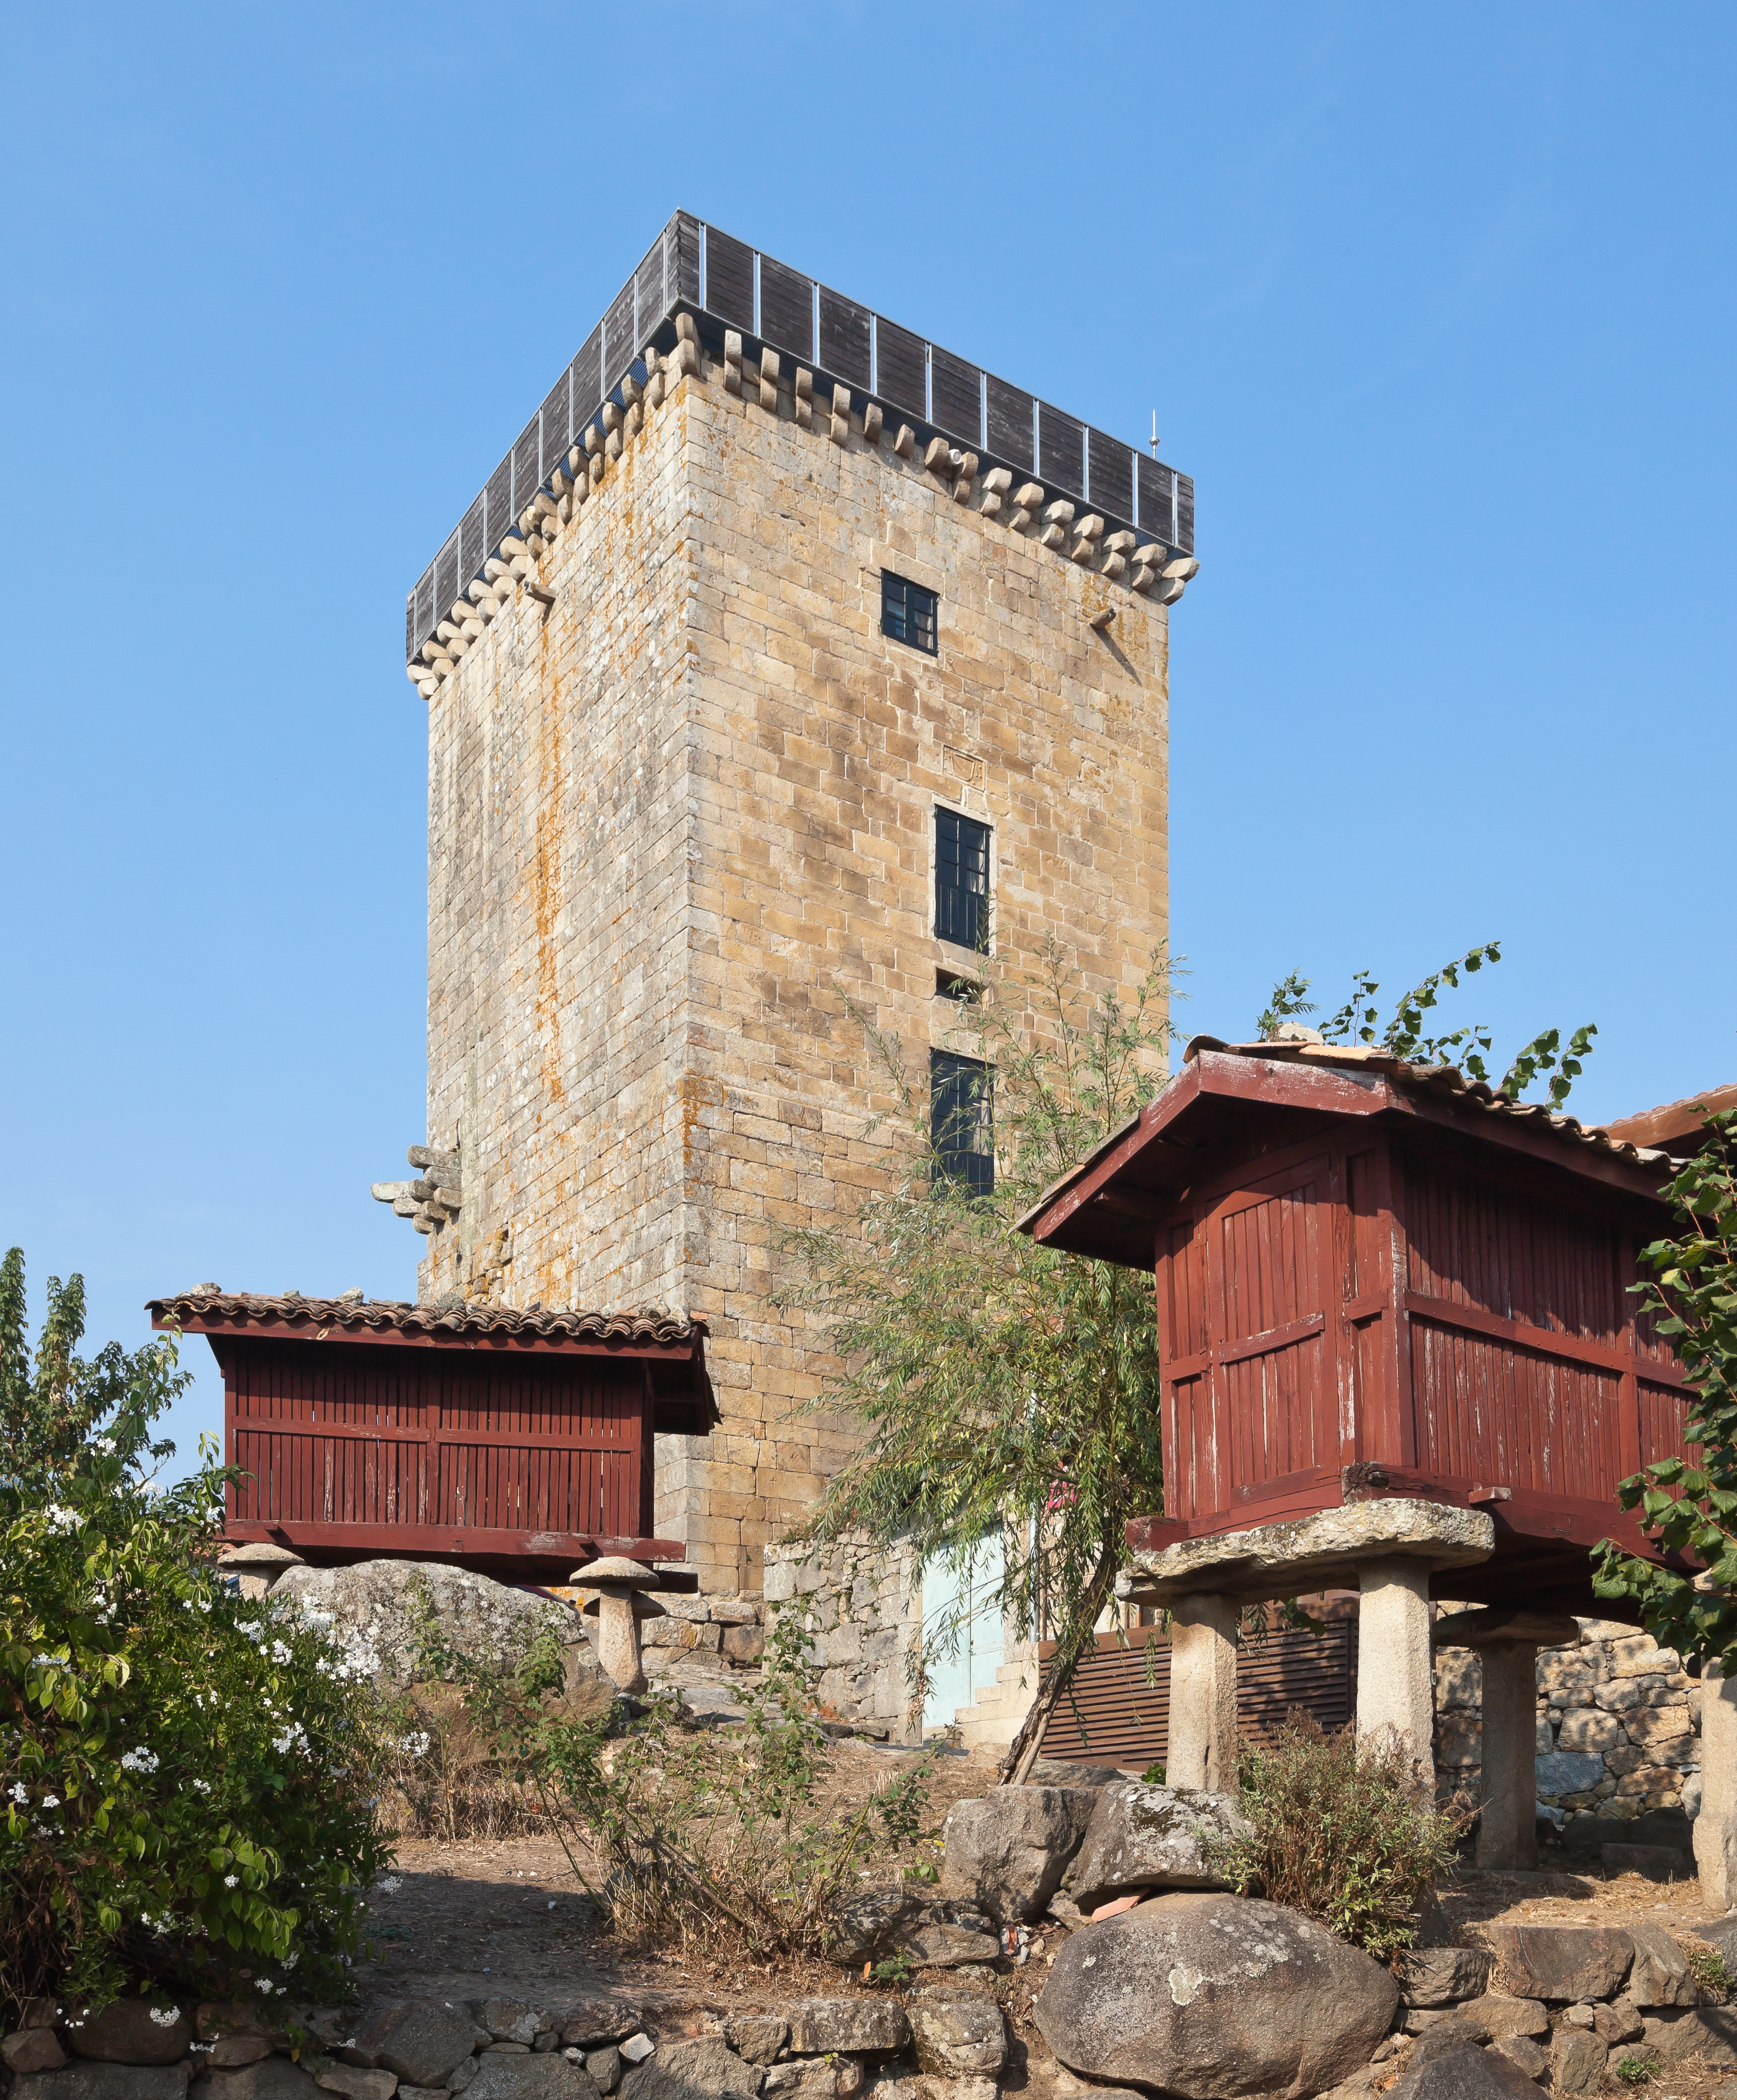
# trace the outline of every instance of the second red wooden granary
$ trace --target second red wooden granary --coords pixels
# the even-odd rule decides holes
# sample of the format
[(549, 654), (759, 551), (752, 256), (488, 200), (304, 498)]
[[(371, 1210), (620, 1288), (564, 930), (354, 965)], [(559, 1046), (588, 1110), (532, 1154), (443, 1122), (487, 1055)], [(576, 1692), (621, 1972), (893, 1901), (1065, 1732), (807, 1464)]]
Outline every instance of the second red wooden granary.
[(686, 1557), (681, 1542), (654, 1537), (654, 1438), (658, 1432), (705, 1436), (718, 1418), (705, 1367), (703, 1323), (661, 1312), (609, 1314), (232, 1294), (210, 1286), (151, 1303), (153, 1326), (205, 1335), (224, 1377), (224, 1459), (242, 1474), (229, 1489), (224, 1533), (230, 1543), (272, 1541), (318, 1565), (387, 1557), (447, 1561), (518, 1582), (566, 1581), (578, 1564), (611, 1554), (667, 1563)]
[(1153, 1271), (1161, 1330), (1166, 1511), (1130, 1526), (1131, 1543), (1146, 1550), (1300, 1516), (1374, 1496), (1417, 1497), (1486, 1509), (1496, 1524), (1494, 1557), (1437, 1578), (1453, 1598), (1611, 1615), (1620, 1608), (1593, 1599), (1588, 1549), (1608, 1535), (1638, 1553), (1650, 1549), (1616, 1501), (1616, 1484), (1648, 1461), (1679, 1452), (1688, 1397), (1682, 1371), (1631, 1295), (1639, 1249), (1671, 1229), (1668, 1158), (1467, 1082), (1451, 1067), (1420, 1066), (1367, 1050), (1307, 1043), (1226, 1044), (1206, 1037), (1190, 1044), (1181, 1074), (1021, 1221), (1040, 1242)]

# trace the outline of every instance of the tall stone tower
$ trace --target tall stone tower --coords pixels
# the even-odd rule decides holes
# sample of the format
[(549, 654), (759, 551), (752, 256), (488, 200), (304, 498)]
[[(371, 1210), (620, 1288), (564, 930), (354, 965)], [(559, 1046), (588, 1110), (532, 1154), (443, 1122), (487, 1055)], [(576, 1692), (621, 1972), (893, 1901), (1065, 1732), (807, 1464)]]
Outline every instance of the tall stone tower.
[(915, 1071), (954, 1041), (949, 984), (979, 971), (978, 933), (1016, 963), (1056, 929), (1098, 989), (1134, 987), (1166, 926), (1166, 612), (1193, 571), (1193, 489), (1187, 479), (696, 220), (676, 217), (502, 462), (408, 601), (408, 670), (429, 703), (429, 1085), (424, 1179), (379, 1189), (428, 1237), (420, 1290), (562, 1308), (668, 1305), (704, 1318), (722, 1427), (659, 1454), (659, 1533), (682, 1538), (707, 1589), (760, 1588), (761, 1548), (806, 1507), (848, 1449), (841, 1431), (800, 1409), (821, 1383), (812, 1340), (773, 1306), (783, 1232), (849, 1207), (878, 1167), (862, 1130), (875, 1087), (853, 1003), (905, 1046)]

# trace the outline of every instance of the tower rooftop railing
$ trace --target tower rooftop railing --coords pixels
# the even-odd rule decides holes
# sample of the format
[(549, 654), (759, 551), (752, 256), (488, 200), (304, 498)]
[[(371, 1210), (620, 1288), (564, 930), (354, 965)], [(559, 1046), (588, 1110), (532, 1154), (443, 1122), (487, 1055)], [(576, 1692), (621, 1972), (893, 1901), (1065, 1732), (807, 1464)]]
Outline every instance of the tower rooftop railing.
[(628, 378), (645, 377), (645, 351), (670, 347), (677, 314), (690, 313), (702, 334), (715, 339), (728, 330), (800, 360), (821, 379), (842, 384), (914, 425), (1042, 483), (1047, 494), (1086, 502), (1113, 527), (1128, 528), (1184, 556), (1194, 553), (1193, 480), (1127, 443), (1119, 441), (698, 218), (680, 212), (673, 215), (478, 494), (407, 598), (406, 658), (413, 660), (549, 479)]

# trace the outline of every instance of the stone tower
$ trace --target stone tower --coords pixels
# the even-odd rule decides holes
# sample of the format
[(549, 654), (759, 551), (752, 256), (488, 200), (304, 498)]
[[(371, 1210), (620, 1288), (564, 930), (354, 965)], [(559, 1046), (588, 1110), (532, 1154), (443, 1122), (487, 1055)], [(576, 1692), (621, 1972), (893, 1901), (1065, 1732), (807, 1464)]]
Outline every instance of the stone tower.
[(849, 1448), (840, 1430), (801, 1408), (821, 1383), (812, 1344), (771, 1303), (784, 1230), (848, 1206), (877, 1167), (863, 1134), (872, 1082), (854, 1004), (906, 1046), (914, 1069), (950, 1041), (949, 982), (981, 967), (964, 938), (986, 897), (996, 950), (1017, 961), (1055, 928), (1098, 988), (1136, 986), (1166, 924), (1166, 612), (1193, 571), (1193, 485), (1162, 465), (694, 220), (673, 218), (409, 598), (409, 671), (429, 703), (429, 1083), (422, 1179), (376, 1188), (428, 1237), (419, 1288), (528, 1307), (673, 1307), (704, 1318), (722, 1427), (659, 1454), (659, 1533), (682, 1538), (707, 1589), (760, 1588), (761, 1547), (802, 1511)]

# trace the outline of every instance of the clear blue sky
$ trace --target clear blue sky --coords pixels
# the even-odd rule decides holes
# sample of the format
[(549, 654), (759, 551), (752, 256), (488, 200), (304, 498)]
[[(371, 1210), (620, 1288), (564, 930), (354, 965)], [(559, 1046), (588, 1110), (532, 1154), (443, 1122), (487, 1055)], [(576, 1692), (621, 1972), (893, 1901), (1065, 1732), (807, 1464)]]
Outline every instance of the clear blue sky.
[[(1470, 1002), (1511, 1046), (1543, 1024), (1597, 1019), (1601, 1044), (1576, 1105), (1597, 1118), (1737, 1077), (1737, 1002), (1721, 865), (1730, 777), (1735, 15), (1728, 7), (791, 7), (570, 8), (11, 7), (2, 100), (6, 576), (0, 830), (5, 955), (0, 1244), (24, 1243), (33, 1275), (84, 1269), (96, 1338), (142, 1339), (146, 1297), (209, 1277), (233, 1287), (412, 1295), (415, 1237), (366, 1193), (423, 1134), (425, 708), (402, 674), (403, 594), (671, 210), (688, 208), (1131, 441), (1157, 416), (1166, 457), (1197, 478), (1201, 572), (1174, 620), (1174, 929), (1193, 967), (1188, 1028), (1245, 1030), (1276, 974), (1299, 965), (1333, 995), (1359, 964), (1392, 988), (1475, 940), (1505, 935), (1508, 959)], [(178, 1434), (217, 1421), (218, 1382), (200, 1342)]]

